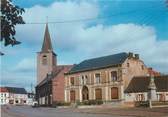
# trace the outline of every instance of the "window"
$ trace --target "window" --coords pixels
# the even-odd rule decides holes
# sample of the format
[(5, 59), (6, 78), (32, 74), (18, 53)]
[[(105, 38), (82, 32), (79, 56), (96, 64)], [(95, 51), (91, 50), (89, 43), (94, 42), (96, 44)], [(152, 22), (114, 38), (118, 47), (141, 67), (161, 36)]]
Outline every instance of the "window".
[(131, 64), (127, 63), (127, 67), (130, 67), (130, 65)]
[(164, 94), (157, 94), (157, 97), (158, 101), (165, 101), (165, 97)]
[(88, 82), (88, 77), (89, 76), (85, 75), (85, 79), (84, 84), (87, 84)]
[(16, 100), (15, 103), (18, 103), (18, 100)]
[(144, 70), (144, 65), (143, 66), (142, 64), (141, 69)]
[(96, 83), (100, 83), (100, 73), (96, 73), (98, 74), (95, 74), (95, 77)]
[(43, 65), (47, 65), (47, 56), (45, 54), (42, 58), (42, 63)]
[(71, 77), (70, 79), (71, 85), (74, 85), (74, 77)]
[(84, 85), (84, 82), (85, 80), (83, 75), (81, 78), (81, 84)]
[(145, 99), (144, 94), (138, 94), (136, 98), (136, 101), (145, 101)]
[(111, 81), (117, 81), (118, 80), (117, 75), (117, 71), (112, 71), (111, 74)]

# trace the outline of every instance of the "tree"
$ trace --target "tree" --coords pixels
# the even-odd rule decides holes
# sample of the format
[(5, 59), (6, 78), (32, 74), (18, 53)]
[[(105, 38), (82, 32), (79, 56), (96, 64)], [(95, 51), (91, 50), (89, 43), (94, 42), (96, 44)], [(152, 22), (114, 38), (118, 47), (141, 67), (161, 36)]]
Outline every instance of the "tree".
[(24, 23), (23, 19), (21, 15), (26, 11), (24, 9), (19, 7), (19, 6), (13, 4), (12, 1), (13, 0), (1, 0), (1, 17), (0, 15), (1, 21), (1, 42), (5, 42), (4, 43), (5, 46), (12, 45), (12, 46), (18, 44), (20, 44), (20, 42), (15, 39), (15, 33), (16, 35), (15, 26), (18, 24), (24, 24), (25, 22)]

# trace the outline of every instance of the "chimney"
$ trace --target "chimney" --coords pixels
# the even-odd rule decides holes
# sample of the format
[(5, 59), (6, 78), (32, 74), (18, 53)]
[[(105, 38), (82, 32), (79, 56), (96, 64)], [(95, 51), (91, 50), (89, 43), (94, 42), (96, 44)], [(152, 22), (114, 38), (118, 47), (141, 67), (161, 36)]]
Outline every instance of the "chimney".
[(135, 59), (139, 59), (139, 54), (135, 54)]
[(131, 52), (128, 53), (128, 58), (133, 58), (133, 53)]

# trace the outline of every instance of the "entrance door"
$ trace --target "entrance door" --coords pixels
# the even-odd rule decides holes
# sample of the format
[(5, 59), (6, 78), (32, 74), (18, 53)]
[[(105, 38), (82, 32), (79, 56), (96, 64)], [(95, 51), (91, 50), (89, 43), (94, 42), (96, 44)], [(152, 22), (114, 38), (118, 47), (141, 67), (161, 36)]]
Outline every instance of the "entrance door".
[(70, 100), (71, 102), (75, 102), (75, 91), (73, 90), (71, 91), (70, 92)]
[(97, 89), (96, 88), (95, 93), (96, 100), (102, 100), (102, 89)]
[(82, 97), (83, 101), (88, 100), (89, 100), (89, 91), (87, 86), (84, 86), (82, 90)]
[(119, 98), (118, 95), (118, 88), (117, 87), (113, 87), (112, 89), (111, 87), (111, 99), (118, 99)]

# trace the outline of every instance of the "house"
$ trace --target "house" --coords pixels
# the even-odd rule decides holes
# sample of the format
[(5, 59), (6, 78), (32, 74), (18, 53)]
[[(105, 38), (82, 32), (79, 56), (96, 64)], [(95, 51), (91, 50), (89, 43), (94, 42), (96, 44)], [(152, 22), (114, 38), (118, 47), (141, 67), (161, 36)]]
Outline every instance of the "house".
[(1, 95), (0, 100), (0, 105), (4, 105), (9, 103), (9, 98), (8, 100), (9, 95), (9, 91), (4, 87), (0, 87), (0, 97)]
[(68, 72), (72, 67), (74, 65), (58, 65), (57, 62), (57, 54), (55, 54), (53, 50), (50, 36), (48, 26), (48, 24), (46, 24), (44, 39), (41, 51), (37, 53), (37, 76), (36, 95), (36, 100), (37, 100), (39, 105), (51, 106), (52, 105), (55, 103), (64, 101), (64, 73)]
[(9, 104), (20, 105), (26, 105), (27, 103), (27, 92), (24, 88), (12, 87), (5, 87), (9, 92), (9, 97), (8, 98), (9, 100)]
[[(125, 91), (125, 102), (129, 103), (133, 103), (132, 104), (136, 102), (137, 101), (148, 101), (150, 99), (149, 96), (150, 87), (149, 87), (151, 80), (150, 76), (141, 76), (137, 77), (134, 77), (130, 82), (128, 86)], [(157, 76), (153, 77), (154, 81), (153, 83), (154, 89), (156, 93), (151, 97), (156, 99), (152, 100), (155, 101), (168, 101), (168, 75), (159, 75), (161, 76)]]
[(101, 100), (105, 102), (121, 102), (125, 101), (124, 92), (132, 78), (136, 76), (147, 76), (148, 74), (148, 69), (142, 60), (140, 59), (138, 54), (128, 53), (122, 52), (124, 53), (120, 53), (112, 55), (95, 58), (82, 61), (82, 62), (74, 66), (69, 72), (65, 74), (65, 102), (73, 102), (80, 101), (80, 102), (88, 100)]
[(27, 103), (27, 93), (25, 89), (24, 88), (12, 87), (1, 87), (1, 104), (7, 104), (22, 105), (26, 105)]

